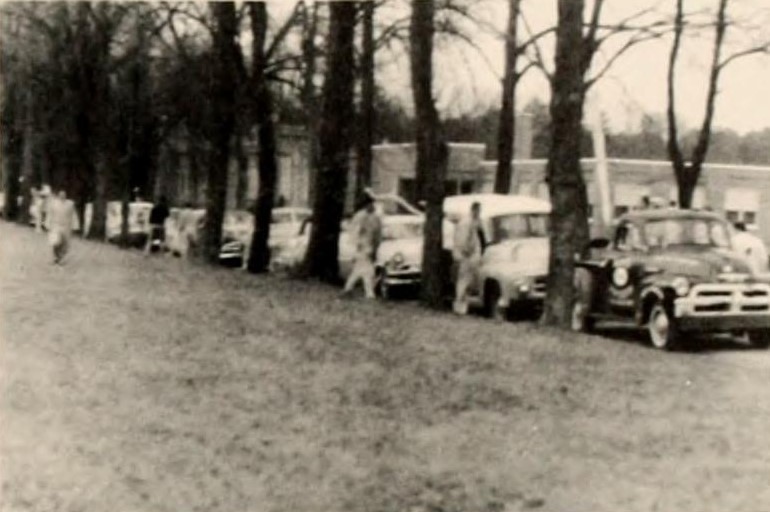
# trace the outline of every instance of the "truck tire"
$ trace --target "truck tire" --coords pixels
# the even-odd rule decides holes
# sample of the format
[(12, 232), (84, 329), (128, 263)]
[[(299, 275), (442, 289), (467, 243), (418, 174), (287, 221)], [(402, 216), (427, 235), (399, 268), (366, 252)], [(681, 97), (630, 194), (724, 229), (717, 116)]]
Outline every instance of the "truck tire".
[(674, 320), (673, 316), (670, 311), (661, 300), (656, 300), (651, 307), (647, 325), (651, 343), (653, 347), (662, 350), (672, 351), (678, 349), (681, 341), (681, 337)]

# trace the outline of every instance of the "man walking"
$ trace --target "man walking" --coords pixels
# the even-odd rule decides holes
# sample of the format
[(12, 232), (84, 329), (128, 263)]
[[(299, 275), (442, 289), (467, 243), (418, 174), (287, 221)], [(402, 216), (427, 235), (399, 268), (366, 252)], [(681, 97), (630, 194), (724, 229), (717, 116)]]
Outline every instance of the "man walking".
[(457, 225), (454, 236), (453, 258), (457, 266), (457, 274), (455, 290), (455, 300), (453, 306), (454, 312), (462, 315), (467, 314), (468, 308), (467, 292), (469, 287), (477, 281), (481, 261), (483, 233), (480, 220), (480, 205), (477, 201), (471, 205), (470, 216), (463, 219)]
[(54, 264), (61, 264), (69, 249), (69, 245), (75, 213), (73, 202), (67, 199), (65, 190), (60, 190), (57, 196), (52, 198), (49, 203), (48, 219), (49, 223), (49, 242), (52, 248)]
[(359, 210), (351, 221), (351, 231), (356, 248), (352, 270), (345, 284), (343, 294), (350, 294), (359, 280), (362, 281), (366, 298), (371, 299), (375, 298), (374, 289), (374, 281), (375, 273), (374, 262), (381, 238), (382, 227), (380, 218), (376, 212), (374, 203), (371, 198), (367, 197), (362, 202)]
[(768, 272), (768, 256), (767, 251), (761, 239), (753, 234), (748, 232), (745, 223), (741, 222), (734, 223), (735, 231), (732, 238), (734, 250), (746, 259), (753, 274)]

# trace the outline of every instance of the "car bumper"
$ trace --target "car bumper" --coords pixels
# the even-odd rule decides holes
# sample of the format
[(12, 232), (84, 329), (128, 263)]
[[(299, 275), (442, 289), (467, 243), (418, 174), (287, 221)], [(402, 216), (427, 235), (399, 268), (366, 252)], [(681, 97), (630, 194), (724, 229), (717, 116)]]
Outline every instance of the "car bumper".
[(419, 284), (421, 280), (421, 273), (416, 271), (400, 272), (389, 272), (384, 275), (382, 279), (382, 283), (390, 287), (410, 286), (414, 286)]
[(733, 331), (770, 329), (770, 287), (766, 284), (708, 284), (696, 286), (687, 296), (674, 299), (674, 315), (679, 329), (686, 331)]
[(677, 326), (680, 331), (687, 331), (718, 332), (756, 330), (770, 330), (770, 314), (756, 315), (724, 314), (717, 315), (697, 316), (685, 316), (677, 318)]

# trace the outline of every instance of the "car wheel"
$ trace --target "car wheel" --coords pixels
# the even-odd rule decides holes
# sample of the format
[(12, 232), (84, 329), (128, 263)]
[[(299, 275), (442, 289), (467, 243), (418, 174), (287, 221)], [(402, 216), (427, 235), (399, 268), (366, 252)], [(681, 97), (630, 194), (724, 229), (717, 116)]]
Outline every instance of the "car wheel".
[(647, 325), (651, 343), (656, 348), (662, 350), (674, 350), (678, 347), (679, 337), (675, 322), (666, 307), (661, 301), (657, 301), (651, 308)]
[(749, 341), (752, 347), (763, 349), (767, 349), (770, 345), (770, 331), (766, 330), (759, 331), (752, 331), (748, 333)]
[(508, 308), (500, 305), (501, 292), (499, 284), (493, 281), (489, 281), (484, 288), (484, 310), (487, 317), (500, 321), (505, 321), (508, 317)]

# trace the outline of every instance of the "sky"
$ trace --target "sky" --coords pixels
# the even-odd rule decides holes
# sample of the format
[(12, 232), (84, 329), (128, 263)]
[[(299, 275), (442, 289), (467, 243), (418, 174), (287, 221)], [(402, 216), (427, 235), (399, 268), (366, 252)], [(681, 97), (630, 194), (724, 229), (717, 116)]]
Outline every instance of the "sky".
[[(504, 59), (504, 47), (500, 35), (505, 29), (508, 9), (506, 0), (476, 0), (472, 14), (482, 20), (481, 26), (466, 26), (474, 47), (464, 42), (442, 40), (438, 42), (434, 66), (436, 73), (434, 88), (439, 106), (445, 115), (499, 103), (501, 91), (500, 84)], [(667, 38), (636, 46), (615, 62), (603, 79), (598, 82), (592, 97), (593, 104), (600, 110), (611, 131), (636, 130), (643, 113), (664, 114), (666, 107), (666, 78), (671, 40)], [(721, 78), (714, 126), (732, 129), (740, 133), (770, 127), (770, 55), (757, 55), (738, 60), (726, 68)], [(704, 113), (708, 66), (713, 46), (713, 30), (696, 39), (685, 41), (679, 61), (677, 87), (678, 112), (684, 128), (699, 126)], [(729, 13), (743, 22), (749, 21), (758, 28), (728, 31), (725, 54), (754, 45), (759, 40), (770, 41), (770, 0), (732, 0)], [(391, 93), (410, 104), (408, 57), (403, 48), (397, 47), (401, 56), (381, 55), (378, 79)], [(673, 15), (673, 0), (605, 0), (603, 23), (611, 23), (650, 7), (656, 9), (640, 21)], [(539, 0), (523, 0), (524, 13), (534, 32), (553, 25), (556, 17), (555, 1)], [(538, 70), (532, 70), (521, 80), (517, 93), (518, 106), (524, 106), (533, 96), (548, 102), (549, 84)], [(689, 0), (684, 3), (687, 10), (714, 9), (716, 0)], [(409, 14), (403, 5), (393, 1), (380, 16), (389, 18)], [(611, 42), (594, 61), (599, 68), (624, 40), (619, 38), (614, 48)], [(552, 63), (552, 40), (543, 43), (544, 58)]]

